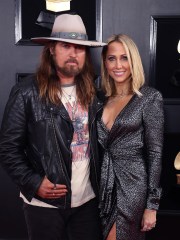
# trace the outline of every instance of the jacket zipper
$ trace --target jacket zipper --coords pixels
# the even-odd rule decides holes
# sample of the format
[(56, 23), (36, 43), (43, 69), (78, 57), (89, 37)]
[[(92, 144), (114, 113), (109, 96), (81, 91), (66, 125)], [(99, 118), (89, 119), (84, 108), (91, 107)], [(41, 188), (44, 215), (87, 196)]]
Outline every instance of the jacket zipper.
[[(52, 123), (53, 130), (55, 141), (56, 146), (59, 158), (60, 162), (59, 160), (60, 163), (63, 175), (66, 180), (67, 182), (67, 180), (64, 173), (61, 161), (60, 158), (61, 160), (61, 155), (59, 150), (59, 146), (58, 146), (56, 134), (55, 130), (55, 126), (53, 117), (52, 112), (52, 107), (50, 110), (51, 123)], [(66, 198), (66, 194), (65, 197), (65, 207), (66, 205), (66, 201), (67, 203)]]
[[(91, 151), (93, 158), (93, 160), (95, 171), (96, 184), (98, 189), (98, 192), (100, 192), (99, 186), (97, 178), (97, 173), (95, 161), (94, 154), (92, 150), (92, 145), (90, 140), (90, 142)], [(91, 139), (92, 126), (94, 122), (96, 117), (94, 117), (91, 123), (90, 131), (89, 135), (90, 133), (90, 139)], [(97, 114), (102, 108), (102, 107), (98, 109), (96, 113), (96, 116)]]

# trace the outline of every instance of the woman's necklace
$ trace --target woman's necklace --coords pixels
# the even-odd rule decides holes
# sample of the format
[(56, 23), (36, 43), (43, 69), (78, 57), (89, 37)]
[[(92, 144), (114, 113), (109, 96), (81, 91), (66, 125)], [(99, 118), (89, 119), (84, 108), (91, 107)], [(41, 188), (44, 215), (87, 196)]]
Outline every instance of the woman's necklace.
[(122, 98), (129, 95), (130, 93), (131, 92), (125, 93), (121, 92), (123, 93), (117, 94), (113, 97), (112, 96), (111, 100), (108, 101), (107, 104), (110, 104), (117, 101)]

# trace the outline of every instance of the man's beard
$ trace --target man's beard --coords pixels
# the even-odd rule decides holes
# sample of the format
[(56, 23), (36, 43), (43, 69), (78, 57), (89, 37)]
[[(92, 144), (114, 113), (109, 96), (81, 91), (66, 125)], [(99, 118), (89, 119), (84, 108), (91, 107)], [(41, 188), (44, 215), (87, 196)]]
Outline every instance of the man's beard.
[(81, 71), (82, 70), (78, 67), (72, 66), (66, 66), (62, 67), (56, 66), (57, 72), (58, 72), (67, 77), (74, 77), (78, 75)]
[[(61, 67), (56, 64), (56, 60), (55, 63), (55, 64), (57, 72), (61, 73), (62, 74), (67, 77), (74, 77), (78, 75), (82, 70), (83, 69), (78, 66), (78, 65), (78, 62), (74, 59), (70, 59), (66, 61), (64, 65), (64, 66)], [(75, 63), (77, 64), (76, 66), (72, 65), (68, 65), (67, 63), (71, 63), (69, 62)]]

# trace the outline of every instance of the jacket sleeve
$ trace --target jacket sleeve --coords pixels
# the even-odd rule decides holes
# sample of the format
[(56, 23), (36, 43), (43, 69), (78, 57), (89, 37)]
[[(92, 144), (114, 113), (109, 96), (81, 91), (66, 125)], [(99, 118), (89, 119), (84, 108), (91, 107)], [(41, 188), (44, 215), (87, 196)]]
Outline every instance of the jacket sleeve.
[(28, 113), (26, 109), (27, 101), (23, 96), (21, 88), (17, 84), (12, 90), (7, 103), (4, 114), (0, 134), (0, 162), (2, 166), (15, 183), (19, 186), (20, 190), (26, 197), (30, 201), (35, 194), (42, 180), (42, 176), (39, 175), (33, 168), (28, 159), (26, 155), (26, 151), (28, 127)]
[(147, 164), (148, 181), (147, 204), (146, 208), (153, 209), (157, 210), (159, 208), (159, 204), (161, 195), (160, 179), (161, 171), (161, 163), (163, 144), (164, 121), (163, 100), (161, 94), (156, 90), (150, 97), (146, 103), (143, 114), (144, 132), (145, 145), (146, 153), (145, 152)]

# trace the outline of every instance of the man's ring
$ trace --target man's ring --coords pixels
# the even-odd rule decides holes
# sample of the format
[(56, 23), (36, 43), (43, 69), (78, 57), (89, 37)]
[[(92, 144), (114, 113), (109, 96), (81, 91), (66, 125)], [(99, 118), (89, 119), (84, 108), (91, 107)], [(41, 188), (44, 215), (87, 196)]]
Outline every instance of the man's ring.
[(54, 184), (54, 188), (52, 189), (56, 190), (56, 184)]

